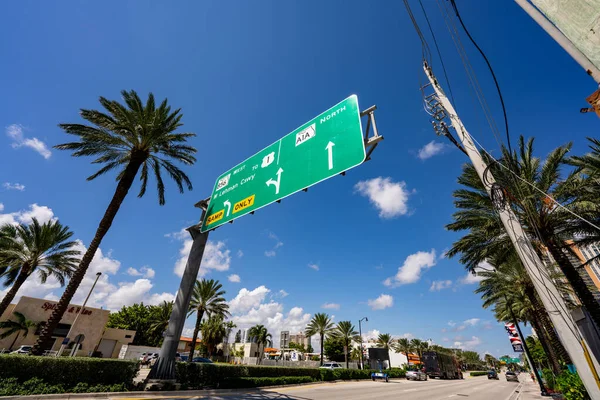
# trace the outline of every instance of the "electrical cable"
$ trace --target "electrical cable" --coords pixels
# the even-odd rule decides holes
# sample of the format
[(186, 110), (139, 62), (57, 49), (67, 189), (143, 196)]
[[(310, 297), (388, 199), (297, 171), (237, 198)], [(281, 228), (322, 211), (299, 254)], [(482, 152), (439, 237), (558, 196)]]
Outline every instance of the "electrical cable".
[(484, 59), (492, 76), (498, 93), (502, 108), (505, 124), (507, 142), (509, 151), (512, 155), (512, 150), (510, 138), (508, 121), (507, 116), (506, 109), (504, 101), (497, 78), (489, 61), (485, 54), (473, 38), (464, 23), (457, 7), (455, 0), (449, 0), (463, 29), (472, 43), (477, 49), (481, 55)]
[(432, 36), (437, 53), (442, 67), (446, 82), (448, 86), (449, 93), (453, 103), (455, 102), (452, 91), (449, 78), (448, 77), (443, 59), (434, 33), (431, 25), (426, 11), (423, 5), (421, 0), (418, 0), (426, 20), (429, 30)]

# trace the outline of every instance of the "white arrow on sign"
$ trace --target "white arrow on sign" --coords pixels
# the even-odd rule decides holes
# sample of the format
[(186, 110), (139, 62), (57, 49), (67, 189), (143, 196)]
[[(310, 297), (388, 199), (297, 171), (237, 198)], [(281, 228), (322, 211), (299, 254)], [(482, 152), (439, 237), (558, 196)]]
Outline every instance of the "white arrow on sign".
[(330, 140), (326, 147), (326, 149), (328, 152), (328, 168), (329, 170), (333, 169), (333, 146), (336, 145), (332, 142)]
[(277, 176), (277, 180), (269, 179), (266, 183), (267, 186), (274, 185), (276, 190), (275, 194), (279, 194), (280, 183), (281, 175), (282, 171), (283, 173), (283, 169), (281, 168), (279, 168), (276, 174)]
[(229, 200), (225, 200), (223, 204), (228, 207), (227, 211), (226, 216), (229, 216), (230, 214), (231, 208), (231, 204)]

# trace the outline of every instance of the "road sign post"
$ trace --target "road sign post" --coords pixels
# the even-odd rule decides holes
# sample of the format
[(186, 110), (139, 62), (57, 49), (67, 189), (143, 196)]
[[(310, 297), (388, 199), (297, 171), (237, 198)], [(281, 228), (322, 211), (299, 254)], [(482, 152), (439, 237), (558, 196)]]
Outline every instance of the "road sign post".
[(202, 232), (208, 231), (329, 178), (359, 165), (365, 160), (365, 140), (363, 136), (357, 97), (352, 95), (249, 158), (219, 176), (215, 183), (206, 215), (203, 221)]

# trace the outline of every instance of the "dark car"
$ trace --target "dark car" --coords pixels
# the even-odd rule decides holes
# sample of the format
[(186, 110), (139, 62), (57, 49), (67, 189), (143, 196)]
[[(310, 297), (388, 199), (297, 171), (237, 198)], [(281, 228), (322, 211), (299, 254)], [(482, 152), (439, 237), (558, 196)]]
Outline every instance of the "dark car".
[(498, 380), (499, 378), (497, 372), (494, 370), (490, 370), (487, 375), (488, 377), (488, 379), (494, 379)]
[(508, 381), (519, 382), (519, 381), (518, 377), (516, 373), (512, 371), (507, 371), (505, 374), (507, 382)]
[(194, 357), (192, 360), (192, 362), (199, 363), (214, 363), (209, 359), (201, 357)]

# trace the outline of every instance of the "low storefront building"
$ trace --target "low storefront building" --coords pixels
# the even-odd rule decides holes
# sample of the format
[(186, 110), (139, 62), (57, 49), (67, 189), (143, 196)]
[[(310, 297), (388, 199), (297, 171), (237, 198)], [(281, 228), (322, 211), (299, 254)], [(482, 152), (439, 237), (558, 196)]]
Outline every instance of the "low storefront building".
[[(79, 305), (70, 305), (67, 309), (52, 336), (54, 340), (46, 350), (52, 352), (58, 351), (63, 343), (67, 342), (66, 338), (76, 317), (80, 313), (79, 317), (71, 334), (65, 351), (68, 355), (78, 342), (76, 356), (91, 356), (94, 351), (102, 351), (102, 357), (113, 357), (122, 344), (132, 343), (136, 331), (131, 331), (108, 328), (105, 329), (109, 314), (109, 310), (87, 307), (83, 308)], [(45, 323), (58, 303), (54, 301), (23, 296), (16, 304), (11, 304), (0, 317), (0, 321), (16, 320), (14, 313), (21, 313), (26, 319), (35, 323)], [(33, 345), (37, 340), (42, 327), (30, 329), (26, 336), (21, 331), (0, 340), (0, 351), (7, 351), (14, 350), (23, 345)]]

